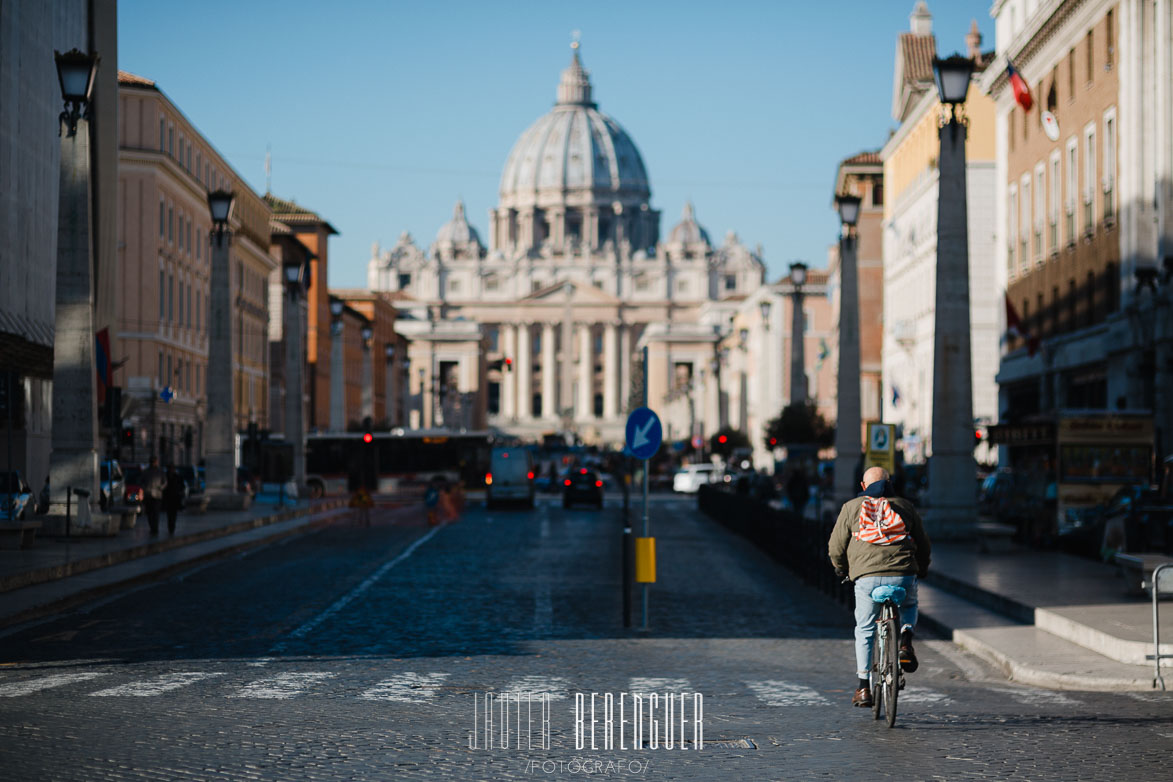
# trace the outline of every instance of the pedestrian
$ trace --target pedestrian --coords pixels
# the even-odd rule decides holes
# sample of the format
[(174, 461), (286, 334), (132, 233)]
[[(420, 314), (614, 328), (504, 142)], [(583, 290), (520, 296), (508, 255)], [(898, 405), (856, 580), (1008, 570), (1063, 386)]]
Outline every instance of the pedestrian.
[(925, 577), (930, 561), (930, 543), (921, 519), (912, 503), (893, 494), (887, 470), (872, 466), (864, 472), (860, 495), (844, 504), (832, 532), (828, 546), (829, 555), (836, 574), (854, 582), (855, 610), (855, 646), (858, 683), (852, 701), (852, 706), (867, 707), (872, 706), (869, 673), (876, 624), (880, 606), (871, 599), (872, 589), (882, 585), (896, 585), (904, 588), (906, 596), (900, 606), (901, 631), (899, 643), (900, 668), (911, 674), (918, 666), (912, 642), (917, 616), (917, 579)]
[(786, 492), (795, 513), (801, 517), (805, 515), (805, 508), (809, 499), (810, 487), (805, 471), (800, 465), (796, 465), (790, 475), (786, 485)]
[(48, 475), (47, 475), (40, 493), (36, 508), (34, 509), (36, 514), (41, 515), (48, 513), (50, 502), (50, 480)]
[(147, 517), (151, 535), (158, 535), (159, 515), (162, 506), (164, 491), (166, 484), (166, 476), (159, 467), (158, 457), (151, 455), (147, 469), (142, 476), (143, 504)]
[(167, 469), (165, 486), (163, 491), (162, 504), (167, 517), (168, 534), (174, 536), (178, 511), (182, 505), (185, 492), (183, 479), (172, 464)]

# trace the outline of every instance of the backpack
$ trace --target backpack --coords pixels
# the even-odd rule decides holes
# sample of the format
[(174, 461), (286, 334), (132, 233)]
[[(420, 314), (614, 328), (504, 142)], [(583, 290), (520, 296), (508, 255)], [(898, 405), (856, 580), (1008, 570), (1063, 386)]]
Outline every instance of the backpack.
[(904, 521), (895, 511), (885, 497), (865, 497), (858, 516), (858, 528), (852, 537), (862, 542), (878, 545), (894, 545), (906, 539), (908, 534)]

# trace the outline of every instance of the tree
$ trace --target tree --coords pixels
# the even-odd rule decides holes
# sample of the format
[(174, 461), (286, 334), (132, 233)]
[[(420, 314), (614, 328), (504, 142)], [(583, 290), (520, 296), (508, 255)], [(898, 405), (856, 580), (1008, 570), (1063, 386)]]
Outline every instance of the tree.
[(730, 427), (724, 427), (717, 431), (710, 439), (710, 452), (718, 455), (727, 460), (734, 450), (741, 448), (750, 448), (750, 441), (747, 435), (741, 431)]
[(789, 405), (776, 417), (766, 425), (765, 443), (769, 449), (780, 445), (791, 446), (802, 445), (822, 447), (829, 447), (834, 443), (835, 427), (827, 422), (815, 404), (809, 401)]

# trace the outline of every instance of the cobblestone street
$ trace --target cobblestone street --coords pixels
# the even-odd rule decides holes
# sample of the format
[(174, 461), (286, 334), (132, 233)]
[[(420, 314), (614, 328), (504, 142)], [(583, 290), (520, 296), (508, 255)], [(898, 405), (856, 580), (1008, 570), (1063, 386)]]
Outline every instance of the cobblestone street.
[[(651, 527), (658, 540), (659, 579), (651, 594), (650, 631), (622, 629), (619, 504), (611, 499), (604, 511), (565, 510), (544, 496), (535, 511), (484, 510), (475, 505), (455, 524), (392, 523), (376, 511), (369, 526), (346, 522), (195, 568), (0, 634), (0, 780), (155, 780), (514, 779), (595, 776), (670, 779), (1157, 779), (1173, 745), (1172, 698), (1162, 693), (1054, 692), (1009, 683), (946, 641), (920, 641), (921, 670), (910, 676), (894, 731), (849, 704), (854, 683), (850, 615), (699, 513), (688, 499), (654, 498)], [(625, 748), (589, 748), (575, 749), (575, 695), (594, 693), (702, 693), (705, 749), (632, 749), (629, 723)], [(489, 692), (548, 695), (550, 748), (540, 749), (527, 713), (508, 733), (509, 748), (468, 748), (480, 697)]]

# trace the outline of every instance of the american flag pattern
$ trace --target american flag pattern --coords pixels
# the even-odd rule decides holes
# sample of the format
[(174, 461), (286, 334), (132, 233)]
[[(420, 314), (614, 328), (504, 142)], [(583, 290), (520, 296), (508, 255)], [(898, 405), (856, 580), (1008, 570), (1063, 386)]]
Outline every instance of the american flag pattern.
[(858, 540), (877, 545), (893, 545), (909, 537), (903, 520), (884, 497), (864, 497), (860, 512), (857, 529), (853, 536)]

